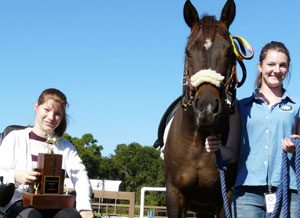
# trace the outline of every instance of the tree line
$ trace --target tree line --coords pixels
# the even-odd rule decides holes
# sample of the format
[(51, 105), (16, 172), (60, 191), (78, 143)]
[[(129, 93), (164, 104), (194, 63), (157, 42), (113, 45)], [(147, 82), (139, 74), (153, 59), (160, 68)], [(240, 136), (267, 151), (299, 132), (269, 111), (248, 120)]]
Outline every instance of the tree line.
[[(136, 201), (139, 202), (141, 188), (146, 186), (149, 187), (165, 187), (165, 180), (163, 174), (163, 161), (160, 157), (160, 151), (159, 151), (153, 147), (143, 146), (138, 143), (134, 142), (130, 144), (120, 144), (116, 146), (115, 153), (107, 157), (102, 156), (103, 145), (97, 145), (97, 140), (93, 138), (93, 134), (83, 134), (81, 138), (73, 137), (68, 134), (64, 134), (64, 138), (71, 142), (77, 149), (78, 153), (87, 169), (89, 178), (94, 179), (119, 180), (122, 181), (120, 189), (121, 191), (135, 192), (136, 196)], [(165, 193), (157, 192), (159, 193), (151, 192), (145, 196), (145, 204), (150, 205), (165, 205)]]

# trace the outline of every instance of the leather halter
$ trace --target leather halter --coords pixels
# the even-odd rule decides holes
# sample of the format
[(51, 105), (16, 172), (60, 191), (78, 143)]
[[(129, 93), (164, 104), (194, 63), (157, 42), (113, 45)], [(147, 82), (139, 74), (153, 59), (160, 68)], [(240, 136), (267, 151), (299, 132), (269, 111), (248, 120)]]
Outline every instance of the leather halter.
[[(227, 76), (220, 89), (224, 89), (226, 98), (224, 97), (228, 106), (230, 107), (230, 112), (233, 114), (235, 111), (236, 89), (242, 86), (245, 81), (247, 73), (246, 68), (243, 62), (244, 59), (249, 60), (253, 58), (254, 52), (252, 48), (248, 42), (243, 37), (239, 36), (235, 36), (229, 35), (235, 56), (236, 61), (238, 62), (242, 70), (242, 78), (240, 81), (238, 80), (236, 62), (230, 67), (228, 73), (227, 71)], [(191, 77), (188, 72), (187, 68), (187, 64), (185, 60), (185, 64), (183, 80), (183, 96), (181, 104), (184, 110), (193, 105), (194, 103), (196, 88), (192, 86), (191, 81)], [(247, 56), (245, 46), (250, 54)], [(235, 39), (237, 42), (236, 44)]]

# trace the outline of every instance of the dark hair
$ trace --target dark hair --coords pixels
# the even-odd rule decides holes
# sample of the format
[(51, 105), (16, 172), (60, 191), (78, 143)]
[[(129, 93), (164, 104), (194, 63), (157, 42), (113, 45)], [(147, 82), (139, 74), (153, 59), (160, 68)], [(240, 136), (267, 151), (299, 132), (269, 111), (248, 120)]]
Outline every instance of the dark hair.
[[(268, 43), (262, 48), (259, 58), (259, 62), (262, 64), (267, 55), (268, 51), (272, 50), (276, 50), (276, 51), (284, 53), (287, 57), (288, 61), (288, 67), (289, 69), (291, 59), (290, 58), (289, 50), (287, 48), (282, 42), (274, 41), (272, 41)], [(259, 88), (261, 87), (262, 83), (262, 72), (258, 72), (258, 74), (256, 80), (256, 87)]]
[(56, 102), (60, 103), (61, 104), (64, 111), (63, 112), (63, 116), (61, 121), (59, 125), (54, 131), (57, 136), (62, 136), (65, 131), (67, 127), (66, 108), (68, 105), (66, 96), (59, 90), (54, 88), (48, 88), (50, 89), (45, 89), (40, 95), (38, 99), (38, 105), (40, 105), (46, 102), (47, 100), (52, 99)]

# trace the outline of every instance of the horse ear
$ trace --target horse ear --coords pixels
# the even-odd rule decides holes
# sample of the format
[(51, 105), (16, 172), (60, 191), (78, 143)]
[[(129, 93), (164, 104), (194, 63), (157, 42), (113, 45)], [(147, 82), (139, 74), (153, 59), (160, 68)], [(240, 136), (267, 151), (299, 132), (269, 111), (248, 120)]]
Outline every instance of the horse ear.
[(184, 5), (184, 9), (183, 14), (184, 12), (184, 18), (187, 25), (188, 25), (191, 29), (193, 25), (198, 21), (199, 21), (199, 18), (198, 13), (196, 9), (192, 4), (190, 1), (191, 0), (186, 0), (185, 4)]
[(236, 12), (236, 8), (234, 0), (227, 0), (227, 1), (222, 10), (221, 16), (220, 20), (225, 23), (226, 23), (228, 30), (229, 28), (229, 27), (233, 21), (235, 17)]

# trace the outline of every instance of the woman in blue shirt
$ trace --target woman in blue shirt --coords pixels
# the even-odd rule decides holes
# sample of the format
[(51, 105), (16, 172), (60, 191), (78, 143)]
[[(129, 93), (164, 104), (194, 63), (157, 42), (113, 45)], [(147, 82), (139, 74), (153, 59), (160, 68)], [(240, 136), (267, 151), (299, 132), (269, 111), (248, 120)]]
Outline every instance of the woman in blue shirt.
[[(290, 59), (289, 51), (283, 43), (272, 41), (264, 46), (260, 53), (258, 67), (258, 73), (256, 83), (256, 89), (251, 96), (238, 101), (238, 111), (240, 115), (240, 124), (241, 128), (236, 127), (242, 132), (228, 138), (239, 138), (240, 143), (232, 144), (230, 148), (235, 148), (235, 154), (239, 149), (238, 170), (234, 193), (234, 210), (237, 217), (246, 217), (250, 218), (265, 217), (269, 217), (272, 211), (273, 197), (280, 182), (282, 155), (283, 150), (287, 151), (291, 166), (295, 165), (295, 146), (289, 138), (300, 138), (300, 107), (299, 102), (295, 97), (290, 95), (287, 90), (283, 88), (283, 83), (289, 75)], [(290, 167), (290, 185), (289, 189), (290, 205), (290, 217), (296, 217), (297, 211), (297, 193), (295, 168)], [(213, 152), (221, 146), (215, 137), (209, 137), (206, 141), (206, 151)], [(266, 195), (272, 198), (265, 198), (266, 193), (272, 195)]]

